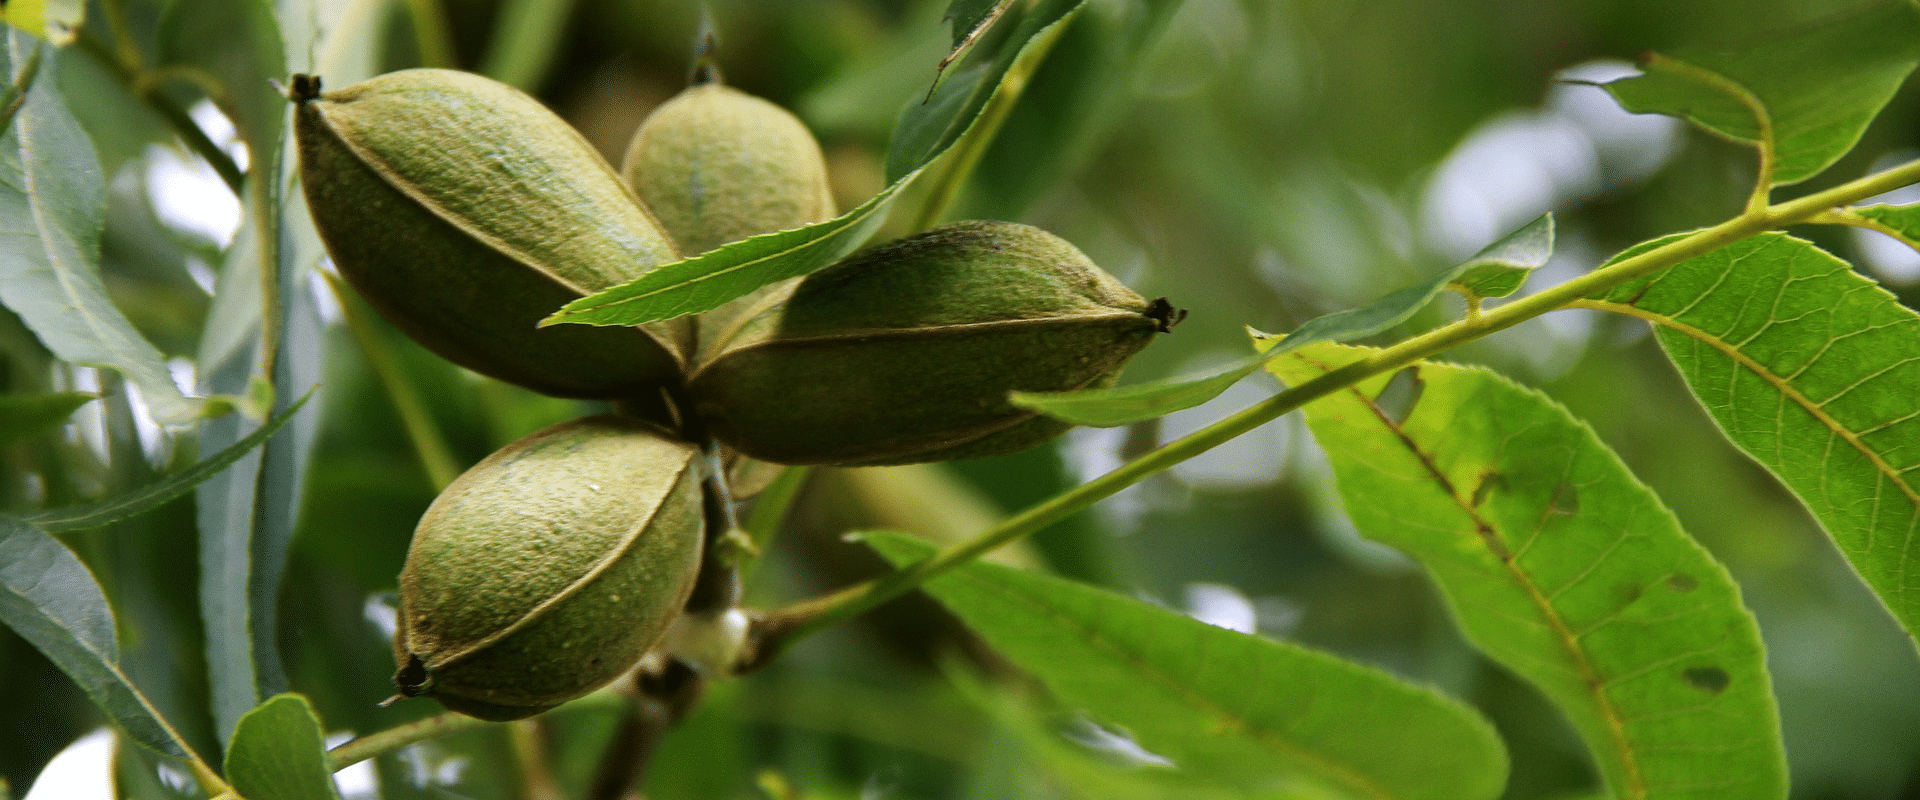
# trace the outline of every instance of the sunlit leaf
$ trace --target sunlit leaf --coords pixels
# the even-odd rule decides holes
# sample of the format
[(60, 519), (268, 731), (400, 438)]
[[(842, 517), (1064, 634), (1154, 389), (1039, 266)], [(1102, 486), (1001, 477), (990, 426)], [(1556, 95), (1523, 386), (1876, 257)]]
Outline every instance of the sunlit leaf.
[(1920, 509), (1920, 316), (1832, 255), (1785, 234), (1766, 234), (1693, 259), (1595, 298), (1586, 305), (1644, 318), (1654, 325), (1658, 340), (1690, 388), (1732, 442), (1781, 479), (1819, 520), (1843, 553), (1911, 635), (1920, 634)]
[[(0, 138), (0, 301), (21, 318), (50, 350), (66, 362), (115, 368), (137, 387), (158, 419), (169, 424), (184, 424), (196, 418), (200, 404), (183, 396), (173, 381), (161, 353), (137, 331), (111, 302), (98, 270), (106, 194), (95, 151), (58, 95), (54, 60), (47, 60), (9, 127)], [(5, 64), (19, 64), (30, 49), (42, 46), (22, 34), (0, 30), (6, 37)]]
[(1197, 406), (1212, 399), (1280, 354), (1315, 342), (1352, 340), (1380, 333), (1410, 318), (1449, 286), (1466, 280), (1479, 296), (1502, 296), (1518, 289), (1529, 272), (1545, 264), (1552, 254), (1554, 232), (1552, 215), (1545, 215), (1487, 247), (1467, 261), (1414, 286), (1403, 288), (1360, 308), (1331, 313), (1309, 320), (1264, 353), (1243, 358), (1229, 367), (1205, 376), (1101, 389), (1053, 393), (1013, 392), (1012, 402), (1076, 424), (1107, 427), (1131, 424)]
[(86, 567), (60, 542), (23, 521), (0, 516), (0, 621), (33, 645), (68, 676), (135, 741), (171, 758), (189, 758), (187, 748), (119, 667), (113, 614), (102, 590)]
[(976, 53), (976, 57), (997, 56), (976, 81), (946, 81), (927, 105), (910, 109), (900, 122), (900, 131), (926, 131), (927, 149), (912, 160), (914, 165), (870, 199), (834, 219), (792, 230), (767, 234), (732, 243), (696, 257), (658, 267), (633, 281), (571, 302), (542, 324), (634, 325), (708, 311), (764, 285), (813, 272), (835, 262), (863, 244), (881, 224), (895, 196), (933, 161), (954, 147), (971, 130), (990, 97), (1002, 88), (1010, 74), (1033, 67), (1022, 58), (1036, 52), (1032, 43), (1081, 7), (1085, 0), (1043, 0), (1023, 17), (1021, 26), (997, 54)]
[(269, 699), (240, 718), (225, 757), (226, 778), (240, 795), (249, 798), (270, 798), (274, 800), (338, 800), (329, 765), (320, 720), (306, 698), (296, 694), (280, 694)]
[(84, 17), (85, 7), (83, 0), (10, 0), (0, 6), (0, 14), (4, 14), (5, 22), (52, 43), (63, 45), (71, 41)]
[(0, 447), (30, 436), (58, 427), (80, 407), (98, 398), (98, 395), (81, 392), (62, 392), (49, 394), (29, 395), (9, 394), (0, 396)]
[[(1901, 0), (1723, 48), (1686, 48), (1647, 61), (1643, 75), (1609, 83), (1607, 87), (1624, 107), (1637, 113), (1660, 113), (1684, 118), (1718, 135), (1772, 149), (1774, 185), (1794, 184), (1820, 173), (1852, 148), (1870, 122), (1920, 61), (1920, 6)], [(1762, 120), (1741, 100), (1743, 94), (1758, 102), (1766, 115)], [(1763, 141), (1763, 123), (1771, 125), (1771, 141)]]
[[(1462, 800), (1498, 797), (1506, 781), (1506, 751), (1488, 723), (1464, 705), (1371, 668), (1300, 647), (1219, 628), (1154, 605), (1067, 580), (976, 562), (929, 581), (924, 587), (997, 650), (1042, 681), (1064, 701), (1124, 729), (1147, 750), (1173, 760), (1180, 768), (1260, 789), (1305, 782), (1356, 797)], [(868, 533), (864, 539), (899, 566), (933, 554), (933, 546), (899, 533)]]
[[(28, 520), (48, 532), (73, 531), (106, 525), (143, 513), (185, 494), (222, 471), (263, 443), (289, 421), (311, 396), (311, 391), (258, 429), (221, 451), (151, 485), (86, 506), (52, 510), (35, 515)], [(92, 395), (79, 395), (90, 400)]]
[[(1363, 534), (1407, 553), (1428, 568), (1468, 638), (1482, 651), (1540, 689), (1567, 716), (1592, 753), (1613, 796), (1624, 798), (1785, 798), (1787, 786), (1777, 715), (1758, 631), (1726, 570), (1682, 531), (1672, 514), (1584, 424), (1546, 397), (1484, 370), (1423, 362), (1395, 375), (1380, 375), (1305, 406), (1309, 425), (1332, 465), (1347, 511)], [(1372, 351), (1322, 343), (1275, 360), (1269, 368), (1284, 382), (1298, 385)], [(1396, 382), (1404, 391), (1390, 402), (1382, 398)]]
[(1893, 236), (1909, 246), (1920, 251), (1920, 205), (1883, 205), (1885, 204), (1851, 209), (1851, 212), (1872, 222), (1875, 229)]

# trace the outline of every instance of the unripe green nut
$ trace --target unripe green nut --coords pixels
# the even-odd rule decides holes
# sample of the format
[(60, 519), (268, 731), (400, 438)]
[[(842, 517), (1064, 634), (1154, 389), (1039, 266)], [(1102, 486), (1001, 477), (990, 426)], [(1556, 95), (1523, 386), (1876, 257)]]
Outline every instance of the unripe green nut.
[(1069, 425), (1010, 404), (1009, 391), (1062, 391), (1111, 385), (1128, 359), (1173, 322), (1165, 301), (1148, 302), (1101, 270), (1071, 244), (1038, 228), (1006, 222), (962, 222), (887, 243), (810, 275), (783, 296), (769, 297), (704, 347), (688, 383), (696, 412), (719, 440), (753, 458), (784, 464), (882, 465), (946, 460), (1016, 452), (1059, 435)]
[(400, 580), (399, 626), (395, 641), (396, 683), (404, 696), (432, 696), (451, 710), (488, 720), (527, 717), (589, 692), (623, 673), (660, 639), (685, 604), (699, 566), (703, 521), (697, 448), (649, 424), (622, 416), (595, 416), (556, 425), (516, 441), (469, 469), (440, 494), (418, 524)]
[(322, 94), (316, 77), (295, 75), (292, 93), (302, 182), (315, 224), (339, 272), (383, 315), (430, 350), (477, 372), (555, 396), (608, 399), (649, 394), (679, 378), (690, 322), (634, 327), (556, 326), (542, 329), (537, 324), (568, 301), (632, 280), (660, 264), (679, 260), (678, 252), (656, 222), (584, 138), (539, 102), (509, 86), (468, 72), (416, 68), (392, 73)]
[(654, 110), (635, 133), (623, 161), (622, 175), (686, 255), (692, 256), (753, 235), (798, 227), (835, 216), (824, 157), (816, 140), (801, 121), (774, 103), (713, 81), (688, 88)]

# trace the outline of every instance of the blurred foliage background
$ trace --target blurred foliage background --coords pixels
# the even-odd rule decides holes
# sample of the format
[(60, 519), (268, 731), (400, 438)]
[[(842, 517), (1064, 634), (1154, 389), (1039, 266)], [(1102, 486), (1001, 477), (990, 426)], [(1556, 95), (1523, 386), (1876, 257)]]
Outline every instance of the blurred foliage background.
[[(1627, 245), (1736, 214), (1753, 178), (1752, 152), (1656, 120), (1628, 116), (1586, 81), (1619, 76), (1642, 51), (1741, 38), (1857, 5), (1853, 0), (1373, 0), (1091, 0), (1039, 72), (952, 217), (1022, 220), (1061, 233), (1147, 297), (1168, 296), (1192, 317), (1134, 362), (1131, 381), (1189, 372), (1244, 352), (1244, 326), (1279, 332), (1320, 313), (1358, 305), (1440, 269), (1546, 210), (1559, 218), (1560, 253), (1536, 284), (1582, 272)], [(1513, 749), (1512, 798), (1581, 797), (1596, 781), (1573, 734), (1539, 696), (1469, 650), (1411, 563), (1354, 535), (1303, 425), (1288, 418), (1183, 465), (1036, 537), (1007, 557), (1261, 633), (1324, 648), (1443, 688), (1488, 712)], [(1450, 354), (1544, 389), (1593, 425), (1738, 579), (1767, 639), (1797, 797), (1872, 800), (1920, 795), (1920, 665), (1911, 646), (1795, 502), (1716, 434), (1637, 321), (1566, 310)], [(950, 798), (1165, 796), (1174, 792), (1111, 735), (1021, 682), (926, 601), (910, 601), (806, 643), (765, 672), (719, 686), (651, 763), (648, 797), (752, 797), (782, 781), (812, 796)], [(280, 619), (292, 687), (312, 697), (331, 731), (364, 733), (439, 711), (424, 700), (375, 709), (390, 689), (389, 605), (412, 525), (434, 494), (390, 399), (318, 282), (324, 334), (323, 412)], [(924, 95), (946, 44), (942, 0), (711, 0), (718, 61), (729, 83), (794, 109), (826, 145), (843, 209), (881, 188), (886, 136), (901, 108)], [(879, 563), (839, 534), (879, 525), (957, 537), (1272, 393), (1259, 377), (1205, 406), (1131, 429), (1073, 431), (1056, 448), (938, 467), (815, 473), (779, 543), (755, 572), (751, 597), (765, 608), (871, 575)], [(112, 187), (106, 275), (123, 309), (168, 354), (190, 359), (203, 328), (229, 195), (158, 118), (124, 116), (136, 105), (84, 45), (59, 54), (61, 82), (100, 150)], [(509, 68), (615, 160), (644, 113), (684, 86), (702, 11), (696, 4), (661, 0), (441, 0), (460, 66)], [(203, 676), (191, 499), (73, 540), (117, 601), (130, 671), (196, 742), (212, 742)], [(0, 445), (0, 498), (8, 508), (60, 505), (136, 484), (192, 457), (191, 441), (139, 438), (138, 410), (115, 392), (56, 433)], [(541, 397), (462, 372), (380, 327), (464, 467), (515, 437), (593, 406)], [(99, 723), (84, 698), (28, 645), (0, 631), (0, 778), (25, 788), (53, 754)], [(453, 737), (375, 767), (382, 797), (517, 797), (507, 733), (496, 729)], [(318, 15), (318, 27), (365, 26), (371, 73), (422, 62), (405, 2), (340, 1)], [(0, 389), (115, 388), (115, 378), (56, 363), (18, 321), (0, 311)], [(1832, 184), (1920, 148), (1920, 94), (1908, 89), (1882, 116), (1852, 156), (1796, 192)], [(606, 719), (588, 703), (549, 716), (555, 774), (570, 788), (590, 777)], [(1871, 270), (1912, 305), (1920, 259), (1861, 233), (1799, 231)], [(130, 26), (152, 28), (154, 4), (126, 3)], [(1414, 331), (1460, 311), (1457, 301), (1407, 326)], [(362, 770), (346, 776), (350, 796), (372, 791)]]

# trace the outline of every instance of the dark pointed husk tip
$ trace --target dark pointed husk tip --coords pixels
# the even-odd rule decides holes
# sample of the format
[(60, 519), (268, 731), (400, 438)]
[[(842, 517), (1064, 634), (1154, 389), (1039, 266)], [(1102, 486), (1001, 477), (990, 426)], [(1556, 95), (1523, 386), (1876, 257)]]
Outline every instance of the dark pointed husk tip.
[(1157, 323), (1157, 331), (1161, 333), (1168, 333), (1185, 319), (1188, 313), (1186, 309), (1174, 307), (1166, 297), (1160, 297), (1151, 301), (1144, 315), (1153, 320)]
[(293, 74), (290, 79), (288, 95), (290, 100), (297, 104), (303, 104), (315, 99), (322, 93), (322, 82), (320, 76), (307, 74)]
[(410, 654), (408, 661), (394, 676), (394, 683), (400, 694), (406, 697), (418, 697), (428, 692), (430, 679), (423, 662), (418, 656)]

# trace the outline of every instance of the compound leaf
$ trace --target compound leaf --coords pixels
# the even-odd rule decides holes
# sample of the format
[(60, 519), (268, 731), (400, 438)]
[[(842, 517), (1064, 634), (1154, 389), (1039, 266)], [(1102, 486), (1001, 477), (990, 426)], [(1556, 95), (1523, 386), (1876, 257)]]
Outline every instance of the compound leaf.
[[(1839, 259), (1802, 240), (1776, 233), (1740, 241), (1582, 303), (1651, 321), (1661, 345), (1695, 395), (1732, 442), (1773, 473), (1808, 507), (1851, 563), (1912, 636), (1920, 633), (1920, 546), (1920, 326), (1920, 317)], [(1653, 241), (1624, 255), (1659, 244)]]
[[(1788, 789), (1777, 715), (1757, 628), (1726, 571), (1682, 531), (1672, 515), (1583, 424), (1549, 399), (1485, 370), (1424, 363), (1359, 383), (1305, 406), (1309, 425), (1332, 465), (1347, 510), (1364, 535), (1408, 553), (1427, 567), (1472, 644), (1537, 687), (1564, 712), (1591, 751), (1613, 796), (1621, 798), (1784, 798)], [(1320, 343), (1282, 356), (1268, 368), (1283, 381), (1297, 385), (1369, 354), (1367, 349)]]

